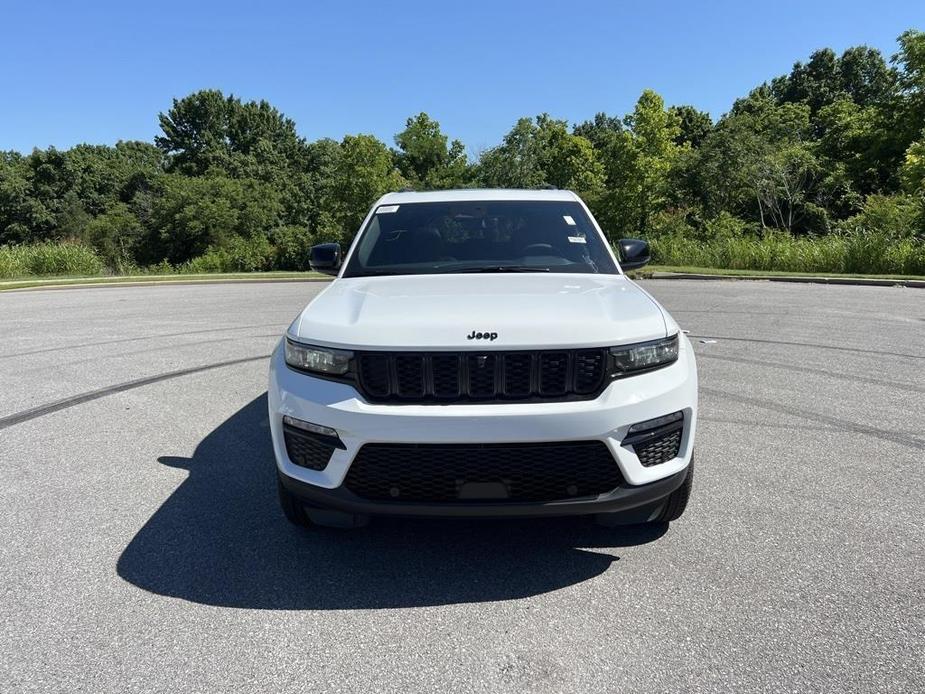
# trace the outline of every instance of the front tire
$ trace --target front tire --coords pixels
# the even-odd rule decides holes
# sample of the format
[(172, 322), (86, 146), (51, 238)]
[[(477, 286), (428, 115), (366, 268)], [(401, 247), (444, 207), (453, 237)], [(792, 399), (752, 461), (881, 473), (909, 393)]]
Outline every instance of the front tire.
[(658, 516), (651, 522), (671, 522), (679, 519), (685, 511), (690, 497), (694, 474), (694, 460), (692, 455), (688, 468), (687, 476), (682, 486), (670, 494), (667, 498)]

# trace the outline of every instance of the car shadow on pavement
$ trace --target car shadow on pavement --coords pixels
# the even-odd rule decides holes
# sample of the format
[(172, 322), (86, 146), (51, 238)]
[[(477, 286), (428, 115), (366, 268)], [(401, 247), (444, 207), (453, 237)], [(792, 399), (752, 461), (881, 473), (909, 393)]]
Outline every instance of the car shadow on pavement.
[(604, 573), (616, 559), (611, 549), (652, 542), (663, 534), (668, 526), (608, 528), (596, 526), (590, 518), (499, 520), (374, 519), (368, 527), (360, 530), (298, 529), (286, 523), (276, 499), (275, 467), (267, 423), (267, 402), (264, 394), (241, 409), (202, 440), (191, 459), (162, 457), (160, 463), (189, 470), (189, 476), (138, 532), (118, 560), (117, 571), (124, 580), (151, 592), (205, 604), (260, 609), (362, 609), (424, 606), (524, 598), (569, 586)]

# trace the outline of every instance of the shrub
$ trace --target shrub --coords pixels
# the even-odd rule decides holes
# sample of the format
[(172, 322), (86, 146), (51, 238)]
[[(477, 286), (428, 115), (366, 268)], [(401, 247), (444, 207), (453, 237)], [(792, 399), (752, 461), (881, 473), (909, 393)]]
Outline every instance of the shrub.
[(294, 226), (278, 227), (270, 234), (275, 250), (275, 260), (274, 269), (300, 271), (309, 269), (310, 249), (315, 242), (314, 237), (306, 228)]
[(85, 225), (83, 239), (94, 248), (109, 268), (118, 273), (124, 273), (135, 268), (135, 253), (144, 231), (137, 217), (125, 203), (116, 203), (103, 214), (93, 219)]
[(252, 238), (234, 237), (222, 246), (209, 248), (204, 254), (190, 261), (183, 269), (192, 272), (203, 272), (207, 273), (224, 272), (254, 272), (270, 269), (275, 251), (265, 236), (256, 236)]
[(909, 195), (869, 195), (861, 213), (845, 221), (841, 226), (845, 230), (860, 233), (873, 233), (895, 239), (904, 239), (925, 235), (925, 212), (922, 199)]
[(668, 210), (659, 212), (652, 217), (649, 228), (646, 234), (647, 237), (656, 238), (668, 236), (692, 236), (696, 233), (694, 227), (688, 222), (686, 210)]
[(748, 226), (746, 222), (725, 211), (721, 211), (718, 216), (705, 222), (703, 226), (702, 237), (706, 239), (737, 238), (744, 235)]

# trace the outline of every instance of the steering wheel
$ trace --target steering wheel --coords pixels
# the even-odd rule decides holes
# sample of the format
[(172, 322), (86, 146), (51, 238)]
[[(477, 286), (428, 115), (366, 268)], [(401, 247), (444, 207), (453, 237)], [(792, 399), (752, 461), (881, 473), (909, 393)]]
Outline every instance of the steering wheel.
[(554, 250), (552, 245), (547, 243), (536, 243), (527, 246), (522, 249), (522, 255), (526, 256), (531, 255), (555, 255)]

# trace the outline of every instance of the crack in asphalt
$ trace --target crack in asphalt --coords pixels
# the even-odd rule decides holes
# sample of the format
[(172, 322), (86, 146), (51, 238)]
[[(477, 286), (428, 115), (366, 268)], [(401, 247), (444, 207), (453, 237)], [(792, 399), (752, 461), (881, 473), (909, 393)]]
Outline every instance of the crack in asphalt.
[(271, 355), (265, 354), (187, 368), (132, 380), (65, 398), (32, 408), (0, 418), (0, 430), (40, 417), (113, 394), (130, 390), (155, 383), (171, 379), (224, 367), (268, 359)]

